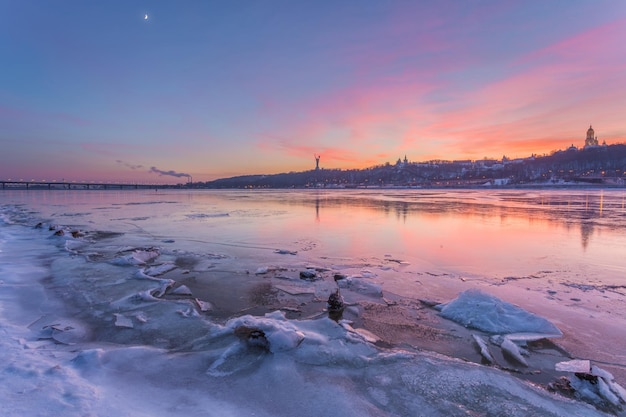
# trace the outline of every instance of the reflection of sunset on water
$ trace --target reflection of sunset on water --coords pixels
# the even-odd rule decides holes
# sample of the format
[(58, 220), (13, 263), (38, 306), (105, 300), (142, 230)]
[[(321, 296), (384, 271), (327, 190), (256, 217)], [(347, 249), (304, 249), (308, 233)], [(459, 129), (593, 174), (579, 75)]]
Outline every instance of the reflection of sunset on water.
[(289, 214), (277, 222), (265, 225), (259, 232), (259, 238), (273, 236), (277, 239), (286, 232), (295, 236), (306, 235), (323, 242), (320, 249), (327, 256), (359, 257), (389, 254), (418, 262), (418, 258), (452, 271), (499, 277), (515, 274), (529, 274), (541, 269), (569, 270), (578, 265), (612, 265), (618, 270), (624, 270), (624, 266), (616, 265), (617, 249), (624, 240), (624, 221), (618, 217), (623, 210), (623, 192), (599, 191), (577, 192), (559, 191), (465, 191), (461, 192), (387, 191), (383, 193), (365, 192), (319, 191), (301, 195), (294, 193), (288, 198), (262, 202), (275, 205), (277, 210), (289, 206)]

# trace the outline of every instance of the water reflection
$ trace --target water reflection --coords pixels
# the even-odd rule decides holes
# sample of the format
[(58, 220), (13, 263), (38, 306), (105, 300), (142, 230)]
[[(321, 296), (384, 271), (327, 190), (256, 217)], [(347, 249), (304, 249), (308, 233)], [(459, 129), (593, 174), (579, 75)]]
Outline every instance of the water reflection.
[[(318, 223), (323, 222), (340, 211), (349, 211), (351, 216), (358, 211), (370, 211), (372, 216), (378, 213), (385, 218), (394, 218), (399, 223), (406, 224), (413, 219), (427, 219), (440, 222), (447, 218), (455, 218), (470, 222), (498, 222), (502, 225), (523, 222), (530, 224), (535, 228), (543, 227), (548, 228), (560, 227), (569, 230), (573, 227), (579, 229), (581, 248), (586, 251), (597, 228), (607, 228), (626, 232), (624, 192), (619, 190), (611, 191), (600, 190), (596, 191), (498, 191), (468, 191), (362, 192), (329, 192), (317, 191), (314, 197), (315, 219)], [(308, 206), (310, 202), (306, 193), (282, 200), (283, 204)]]

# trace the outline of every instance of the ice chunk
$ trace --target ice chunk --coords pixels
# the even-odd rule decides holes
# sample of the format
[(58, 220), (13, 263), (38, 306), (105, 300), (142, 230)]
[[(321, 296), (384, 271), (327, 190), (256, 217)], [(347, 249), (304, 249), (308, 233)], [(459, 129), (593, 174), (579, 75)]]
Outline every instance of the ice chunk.
[(523, 357), (518, 346), (513, 342), (509, 339), (505, 337), (501, 345), (502, 350), (508, 354), (517, 361), (524, 366), (528, 366), (527, 361)]
[(490, 363), (495, 363), (495, 362), (488, 348), (487, 344), (481, 336), (474, 334), (472, 334), (473, 339), (474, 339), (478, 346), (479, 347), (481, 356)]
[[(591, 366), (585, 371), (582, 372), (589, 373), (595, 376), (601, 377), (608, 381), (610, 381), (614, 379), (613, 375), (607, 371), (594, 365)], [(576, 371), (579, 372), (581, 371)]]
[(589, 373), (592, 375), (597, 376), (599, 380), (603, 379), (604, 381), (610, 389), (622, 402), (626, 403), (626, 390), (621, 386), (614, 381), (614, 376), (609, 372), (603, 369), (596, 366), (597, 365), (592, 365)]
[(555, 364), (555, 370), (560, 371), (566, 372), (581, 373), (589, 373), (591, 368), (589, 360), (573, 360), (569, 361), (560, 362)]
[(176, 288), (171, 291), (171, 294), (178, 295), (182, 295), (191, 296), (192, 294), (191, 290), (186, 286), (184, 285), (182, 285)]
[(612, 404), (616, 406), (619, 405), (620, 400), (611, 390), (608, 385), (601, 376), (597, 381), (598, 391), (600, 395)]
[(212, 304), (209, 302), (201, 300), (197, 298), (195, 298), (195, 301), (200, 309), (200, 311), (204, 312), (211, 311), (213, 308)]
[(553, 324), (546, 319), (524, 310), (519, 307), (499, 299), (493, 296), (474, 289), (470, 289), (462, 293), (455, 299), (443, 306), (440, 313), (443, 317), (459, 323), (465, 326), (491, 333), (500, 334), (529, 332), (534, 333), (542, 333), (548, 335), (562, 335), (561, 331)]
[(525, 332), (521, 333), (510, 333), (505, 336), (512, 341), (517, 342), (528, 342), (535, 341), (547, 338), (557, 338), (563, 335), (560, 333), (555, 333), (551, 334), (547, 333), (532, 333)]
[(347, 289), (367, 295), (382, 296), (382, 287), (376, 283), (370, 282), (362, 278), (351, 276), (353, 277), (346, 277), (348, 278), (336, 280), (339, 287)]
[(263, 333), (268, 343), (268, 350), (273, 353), (290, 350), (298, 346), (304, 339), (304, 334), (292, 323), (286, 320), (284, 313), (278, 311), (273, 313), (269, 313), (263, 318), (251, 316), (249, 315), (230, 320), (227, 324), (227, 328), (231, 329), (235, 332), (239, 328), (255, 329)]
[(622, 402), (626, 403), (626, 390), (620, 385), (613, 380), (614, 381), (607, 381), (608, 384), (612, 391), (619, 397), (620, 397)]
[(131, 319), (123, 315), (124, 314), (115, 313), (114, 315), (116, 320), (115, 321), (115, 326), (117, 327), (128, 328), (132, 328), (134, 327)]
[(171, 271), (177, 268), (173, 263), (164, 263), (159, 265), (148, 267), (143, 270), (144, 274), (151, 276), (155, 276), (155, 277), (166, 273)]
[(365, 329), (361, 328), (355, 328), (354, 331), (362, 337), (366, 341), (370, 343), (375, 343), (377, 342), (381, 339), (373, 333)]
[(157, 258), (160, 254), (159, 249), (151, 248), (153, 249), (137, 250), (133, 252), (132, 257), (136, 262), (138, 264), (144, 264), (149, 262)]
[(195, 308), (190, 307), (184, 310), (177, 310), (176, 312), (182, 316), (187, 318), (194, 317), (199, 317), (199, 313), (197, 312)]

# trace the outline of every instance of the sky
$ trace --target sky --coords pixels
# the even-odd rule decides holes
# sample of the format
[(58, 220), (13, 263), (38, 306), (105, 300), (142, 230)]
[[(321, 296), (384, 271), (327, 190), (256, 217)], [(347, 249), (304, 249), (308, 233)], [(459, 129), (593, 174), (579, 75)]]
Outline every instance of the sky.
[(526, 157), (545, 154), (574, 145), (582, 148), (590, 124), (601, 142), (626, 144), (626, 0), (450, 0), (432, 1), (338, 0), (302, 1), (292, 0), (172, 1), (0, 0), (0, 179), (155, 182), (174, 183), (209, 180), (240, 175), (303, 171), (315, 168), (314, 154), (320, 155), (320, 168), (366, 168), (406, 157), (412, 161)]

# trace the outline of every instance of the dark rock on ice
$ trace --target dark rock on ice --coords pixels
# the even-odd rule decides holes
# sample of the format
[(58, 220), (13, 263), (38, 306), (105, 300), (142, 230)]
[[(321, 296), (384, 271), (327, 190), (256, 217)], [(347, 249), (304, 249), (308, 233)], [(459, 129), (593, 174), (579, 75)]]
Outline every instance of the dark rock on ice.
[(573, 374), (578, 378), (578, 379), (588, 381), (592, 384), (597, 384), (598, 382), (598, 377), (594, 375), (586, 373), (577, 372)]
[(345, 306), (343, 298), (340, 293), (340, 289), (336, 289), (335, 292), (331, 293), (331, 294), (328, 299), (327, 304), (329, 311), (336, 311), (343, 310)]
[(304, 271), (302, 271), (299, 273), (300, 279), (313, 281), (317, 279), (317, 274), (315, 270), (308, 269)]
[(36, 224), (35, 227), (37, 229), (39, 229), (43, 227), (43, 224), (40, 222)]
[(64, 236), (65, 234), (65, 232), (61, 229), (59, 230), (57, 230), (54, 234), (54, 236)]
[(334, 280), (336, 281), (343, 280), (347, 278), (347, 275), (339, 273), (338, 273), (334, 275)]
[(240, 326), (234, 329), (234, 334), (246, 342), (248, 346), (255, 348), (259, 348), (266, 351), (270, 352), (270, 346), (265, 334), (262, 330), (251, 327), (245, 326)]
[(329, 318), (335, 321), (339, 321), (342, 317), (345, 306), (343, 298), (340, 293), (340, 289), (336, 289), (329, 297), (327, 303)]
[(284, 249), (278, 249), (274, 251), (274, 252), (278, 254), (283, 254), (296, 255), (297, 253), (297, 251), (292, 251)]

